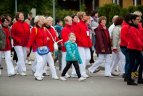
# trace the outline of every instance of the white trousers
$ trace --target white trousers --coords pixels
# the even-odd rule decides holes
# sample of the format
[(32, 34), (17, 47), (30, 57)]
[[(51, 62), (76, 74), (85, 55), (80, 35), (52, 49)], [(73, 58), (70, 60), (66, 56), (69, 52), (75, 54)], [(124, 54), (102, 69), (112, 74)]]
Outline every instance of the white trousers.
[(118, 66), (121, 76), (124, 72), (125, 74), (125, 68), (124, 70), (125, 64), (125, 57), (121, 51), (120, 51), (116, 53), (114, 52), (112, 52), (112, 61), (111, 72), (115, 72), (115, 71), (117, 67)]
[(105, 59), (105, 76), (111, 76), (111, 65), (112, 61), (110, 55), (111, 54), (99, 54), (96, 61), (95, 62), (90, 68), (89, 66), (89, 71), (94, 72), (103, 62)]
[(51, 52), (50, 52), (46, 55), (40, 55), (36, 52), (35, 51), (36, 57), (34, 63), (32, 65), (32, 70), (36, 73), (34, 75), (35, 77), (40, 76), (38, 77), (42, 76), (44, 69), (47, 63), (49, 64), (51, 73), (53, 78), (57, 76), (56, 70), (54, 64), (54, 60), (53, 60)]
[(27, 55), (26, 48), (27, 47), (18, 46), (14, 46), (14, 48), (16, 52), (18, 60), (17, 65), (16, 69), (17, 67), (17, 72), (22, 73), (22, 72), (26, 72), (26, 67), (25, 63)]
[(10, 76), (10, 74), (15, 74), (14, 68), (11, 57), (11, 51), (10, 50), (8, 51), (0, 51), (0, 65), (2, 62), (2, 55), (3, 53), (5, 57), (5, 61), (7, 66), (7, 72)]
[[(78, 47), (78, 49), (82, 62), (82, 64), (79, 64), (80, 68), (80, 71), (82, 76), (86, 75), (86, 67), (89, 62), (91, 58), (91, 57), (90, 53), (91, 55), (90, 50), (89, 48), (82, 47)], [(74, 71), (74, 73), (75, 73), (75, 72)]]
[(66, 65), (66, 52), (62, 52), (62, 61), (61, 70), (61, 74), (64, 69)]

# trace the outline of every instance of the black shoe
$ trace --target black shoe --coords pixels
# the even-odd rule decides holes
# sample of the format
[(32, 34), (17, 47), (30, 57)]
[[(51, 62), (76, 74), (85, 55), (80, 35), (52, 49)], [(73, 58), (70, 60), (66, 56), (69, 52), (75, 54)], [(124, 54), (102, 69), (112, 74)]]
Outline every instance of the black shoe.
[(143, 84), (143, 78), (142, 80), (138, 80), (138, 84)]
[(3, 68), (0, 63), (0, 67), (1, 71)]
[(98, 68), (92, 73), (96, 73), (100, 71), (100, 68)]
[(124, 78), (124, 82), (127, 82), (127, 78)]
[(129, 81), (128, 80), (127, 85), (136, 85), (138, 84), (133, 81)]
[(46, 73), (43, 73), (43, 76), (47, 76)]

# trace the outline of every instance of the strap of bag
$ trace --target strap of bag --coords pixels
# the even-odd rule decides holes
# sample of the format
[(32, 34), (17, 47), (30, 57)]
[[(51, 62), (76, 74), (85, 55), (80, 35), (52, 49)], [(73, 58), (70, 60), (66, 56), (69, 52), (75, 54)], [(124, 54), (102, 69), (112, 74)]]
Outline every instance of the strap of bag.
[(53, 37), (49, 30), (47, 29), (46, 29), (50, 35), (53, 41), (56, 42)]

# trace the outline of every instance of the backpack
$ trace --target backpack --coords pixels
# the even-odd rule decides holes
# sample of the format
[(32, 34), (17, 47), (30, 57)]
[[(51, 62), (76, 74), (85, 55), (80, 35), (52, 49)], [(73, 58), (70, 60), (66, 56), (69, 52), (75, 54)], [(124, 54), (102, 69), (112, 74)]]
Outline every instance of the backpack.
[(2, 28), (2, 25), (0, 25), (0, 50), (5, 49), (6, 45), (6, 35)]

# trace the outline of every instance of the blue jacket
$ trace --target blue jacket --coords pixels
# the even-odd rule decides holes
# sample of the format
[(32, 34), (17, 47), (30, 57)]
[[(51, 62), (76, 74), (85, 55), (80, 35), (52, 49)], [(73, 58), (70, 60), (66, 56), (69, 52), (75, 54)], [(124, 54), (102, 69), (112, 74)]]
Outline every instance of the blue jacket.
[(77, 44), (70, 41), (68, 41), (65, 43), (66, 51), (66, 61), (78, 61), (79, 64), (83, 63), (82, 62), (81, 58), (79, 54)]

